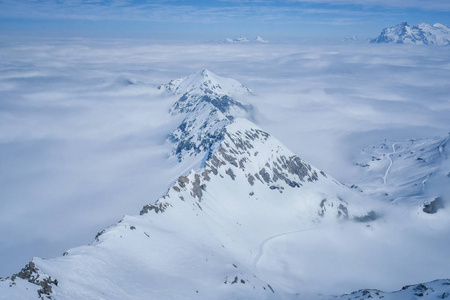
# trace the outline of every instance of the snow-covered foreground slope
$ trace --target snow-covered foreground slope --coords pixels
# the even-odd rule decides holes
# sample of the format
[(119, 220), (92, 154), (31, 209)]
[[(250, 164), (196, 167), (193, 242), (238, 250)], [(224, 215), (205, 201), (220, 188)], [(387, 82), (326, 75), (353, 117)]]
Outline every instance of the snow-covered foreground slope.
[(383, 198), (394, 203), (408, 203), (414, 205), (428, 204), (438, 197), (448, 198), (447, 192), (442, 188), (450, 185), (450, 167), (448, 163), (448, 152), (447, 145), (450, 137), (435, 137), (426, 139), (411, 139), (407, 141), (386, 141), (378, 145), (368, 147), (363, 149), (354, 157), (355, 165), (359, 167), (359, 175), (352, 187), (362, 192), (381, 199)]
[(404, 286), (401, 290), (393, 292), (387, 293), (382, 291), (376, 290), (362, 290), (354, 292), (350, 294), (343, 295), (334, 299), (344, 299), (348, 300), (359, 299), (374, 299), (397, 300), (424, 299), (446, 299), (450, 297), (450, 282), (449, 278), (444, 280), (438, 280), (430, 282), (412, 285)]
[(450, 262), (447, 257), (448, 241), (442, 237), (448, 235), (450, 226), (449, 211), (445, 209), (429, 215), (412, 205), (409, 209), (376, 202), (368, 195), (346, 187), (297, 156), (275, 138), (245, 118), (240, 118), (251, 112), (251, 107), (233, 99), (231, 93), (222, 88), (228, 82), (247, 93), (247, 89), (231, 80), (226, 80), (206, 70), (162, 86), (169, 92), (181, 96), (170, 110), (182, 121), (169, 135), (167, 142), (172, 146), (171, 159), (188, 171), (176, 179), (165, 196), (143, 207), (139, 215), (126, 216), (119, 222), (99, 233), (91, 245), (70, 249), (62, 257), (51, 259), (34, 258), (22, 271), (0, 283), (0, 297), (7, 299), (35, 299), (39, 295), (62, 299), (321, 299), (367, 287), (393, 290), (409, 282), (420, 282), (448, 276)]
[(421, 23), (416, 26), (409, 26), (405, 21), (396, 26), (389, 28), (385, 28), (377, 38), (371, 40), (371, 43), (386, 43), (409, 44), (439, 45), (450, 45), (450, 28), (447, 26), (439, 23), (432, 25), (425, 23)]

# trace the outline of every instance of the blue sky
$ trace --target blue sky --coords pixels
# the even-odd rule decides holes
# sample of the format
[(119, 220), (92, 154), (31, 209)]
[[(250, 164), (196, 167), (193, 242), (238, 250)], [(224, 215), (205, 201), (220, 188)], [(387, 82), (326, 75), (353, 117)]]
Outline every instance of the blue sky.
[(228, 37), (246, 36), (252, 38), (257, 35), (273, 40), (307, 39), (313, 37), (328, 39), (338, 39), (355, 35), (365, 38), (377, 36), (383, 28), (393, 26), (403, 21), (413, 24), (421, 22), (450, 24), (450, 1), (446, 0), (311, 0), (285, 0), (281, 1), (261, 0), (219, 0), (213, 1), (161, 0), (147, 1), (125, 0), (0, 0), (0, 34), (18, 36), (122, 37), (185, 40), (218, 40)]

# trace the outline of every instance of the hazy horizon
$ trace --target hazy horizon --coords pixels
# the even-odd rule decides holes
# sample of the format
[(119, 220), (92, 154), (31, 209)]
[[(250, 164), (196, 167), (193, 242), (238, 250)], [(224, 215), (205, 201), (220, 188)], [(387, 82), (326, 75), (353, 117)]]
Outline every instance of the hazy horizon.
[(423, 22), (450, 24), (450, 4), (442, 0), (426, 1), (397, 1), (375, 0), (371, 1), (351, 0), (286, 0), (282, 1), (260, 0), (174, 1), (169, 0), (151, 1), (137, 1), (133, 0), (111, 1), (100, 0), (96, 1), (71, 0), (61, 1), (50, 0), (34, 1), (21, 1), (5, 0), (0, 2), (0, 35), (20, 37), (73, 37), (96, 38), (138, 38), (175, 41), (221, 41), (226, 38), (236, 38), (242, 36), (252, 39), (259, 35), (268, 40), (276, 42), (339, 40), (357, 35), (362, 40), (376, 37), (382, 29), (406, 21), (413, 25)]

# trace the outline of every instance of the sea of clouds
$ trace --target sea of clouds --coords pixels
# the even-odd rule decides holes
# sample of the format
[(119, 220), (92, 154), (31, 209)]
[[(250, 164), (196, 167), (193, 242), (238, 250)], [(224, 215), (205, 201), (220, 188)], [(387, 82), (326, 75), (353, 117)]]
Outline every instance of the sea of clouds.
[(45, 39), (22, 40), (2, 38), (0, 45), (0, 276), (7, 276), (23, 267), (33, 256), (48, 258), (61, 255), (68, 248), (90, 243), (97, 232), (118, 221), (125, 214), (138, 214), (143, 205), (159, 198), (182, 171), (168, 159), (169, 148), (164, 139), (180, 120), (168, 113), (176, 98), (162, 94), (156, 89), (158, 85), (206, 68), (221, 76), (235, 78), (252, 90), (254, 95), (243, 100), (255, 106), (254, 121), (307, 161), (344, 182), (352, 181), (356, 173), (350, 157), (359, 149), (386, 139), (400, 140), (440, 135), (445, 137), (450, 130), (450, 53), (447, 47), (357, 44), (322, 45), (280, 44), (193, 44), (159, 43), (143, 40), (123, 40)]

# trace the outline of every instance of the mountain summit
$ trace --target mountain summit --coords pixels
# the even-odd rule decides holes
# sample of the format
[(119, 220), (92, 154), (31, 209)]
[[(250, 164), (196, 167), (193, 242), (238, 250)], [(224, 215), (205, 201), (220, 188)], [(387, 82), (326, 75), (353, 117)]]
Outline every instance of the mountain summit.
[(236, 80), (231, 78), (225, 78), (217, 75), (207, 69), (203, 70), (192, 74), (191, 75), (172, 80), (168, 83), (159, 86), (158, 89), (166, 91), (175, 94), (181, 94), (202, 95), (221, 96), (226, 95), (230, 97), (245, 94), (251, 94), (250, 90)]
[(450, 28), (447, 26), (439, 23), (432, 25), (425, 23), (421, 23), (416, 26), (409, 26), (405, 21), (396, 26), (384, 29), (378, 37), (370, 41), (372, 43), (386, 43), (409, 44), (439, 45), (450, 45)]
[(237, 117), (245, 117), (250, 118), (253, 110), (251, 105), (241, 103), (233, 98), (244, 98), (252, 95), (251, 91), (241, 83), (234, 79), (221, 77), (206, 69), (188, 76), (173, 80), (166, 84), (160, 85), (157, 89), (164, 90), (172, 95), (182, 95), (173, 105), (170, 111), (173, 114), (184, 114), (184, 118), (181, 124), (169, 135), (168, 139), (173, 145), (172, 153), (176, 156), (179, 161), (188, 156), (192, 157), (200, 153), (209, 153), (215, 144), (222, 140), (224, 132), (224, 127), (228, 125)]
[[(295, 272), (295, 268), (281, 276), (272, 271), (285, 268), (285, 259), (297, 261), (299, 252), (294, 249), (302, 244), (301, 233), (313, 231), (320, 237), (322, 227), (346, 223), (358, 223), (375, 214), (359, 207), (355, 200), (359, 195), (303, 160), (288, 149), (278, 140), (248, 120), (236, 114), (249, 112), (250, 108), (229, 96), (236, 92), (250, 94), (249, 90), (235, 80), (223, 78), (204, 70), (159, 86), (161, 90), (181, 96), (172, 106), (171, 113), (185, 116), (180, 125), (169, 134), (168, 143), (173, 144), (172, 153), (180, 163), (194, 166), (191, 170), (182, 174), (172, 183), (164, 196), (144, 206), (139, 215), (125, 216), (122, 220), (97, 234), (92, 245), (70, 249), (61, 257), (50, 259), (35, 258), (10, 278), (0, 280), (0, 294), (8, 299), (33, 299), (38, 297), (54, 299), (265, 299), (296, 298), (295, 293), (302, 289), (286, 287), (289, 281), (302, 282), (309, 277), (301, 272)], [(280, 257), (276, 251), (266, 251), (266, 243), (288, 240), (293, 250)], [(368, 231), (365, 223), (357, 227)]]

